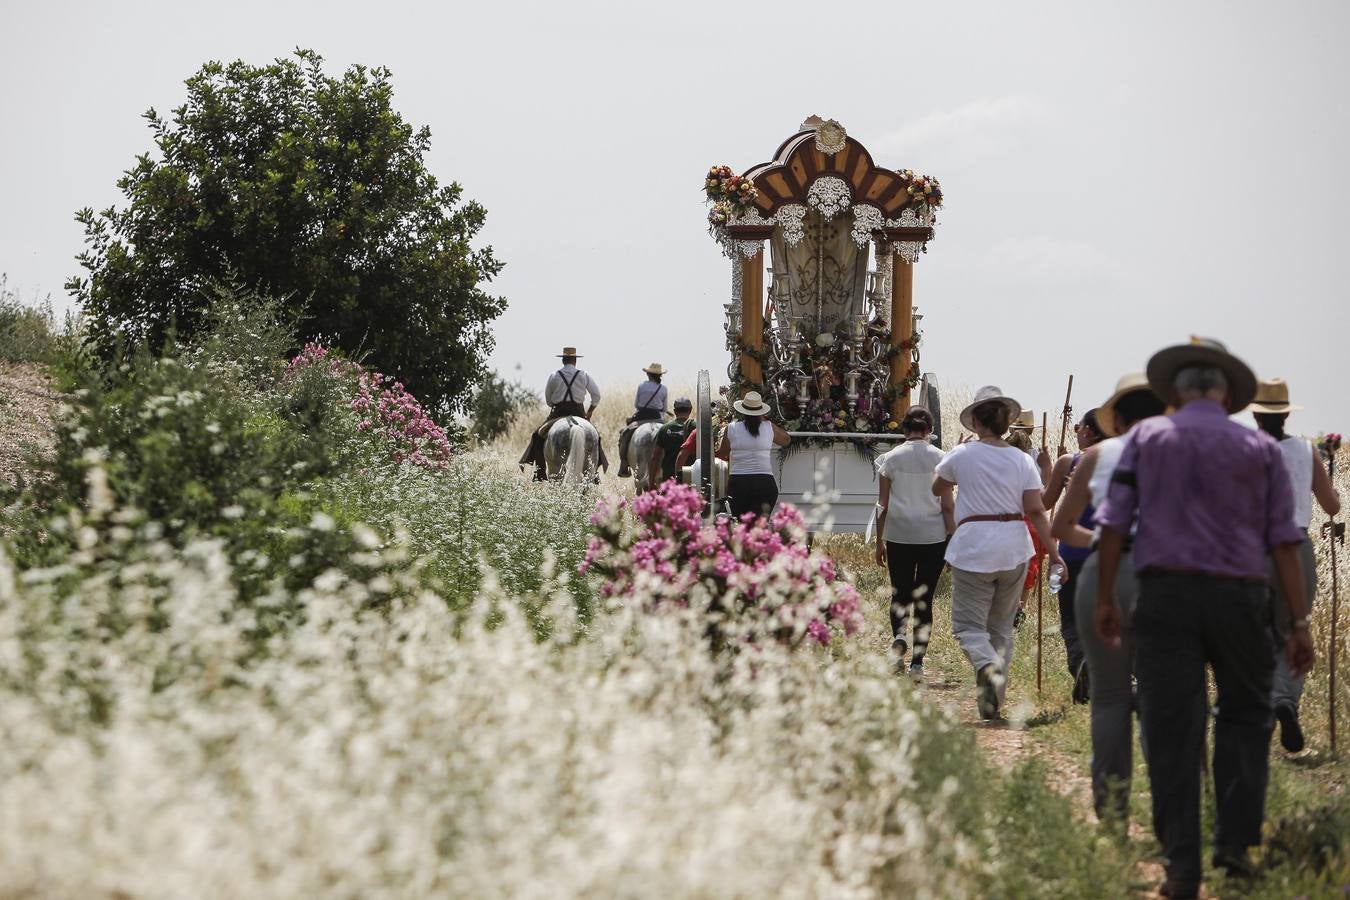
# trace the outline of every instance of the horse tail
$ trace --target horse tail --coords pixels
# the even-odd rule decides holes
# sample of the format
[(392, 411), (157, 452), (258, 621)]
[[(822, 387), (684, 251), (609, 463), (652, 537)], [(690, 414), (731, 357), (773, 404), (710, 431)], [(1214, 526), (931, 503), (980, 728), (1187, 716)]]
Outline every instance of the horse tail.
[(585, 481), (587, 454), (587, 429), (582, 425), (574, 421), (570, 425), (570, 446), (563, 481), (578, 484)]

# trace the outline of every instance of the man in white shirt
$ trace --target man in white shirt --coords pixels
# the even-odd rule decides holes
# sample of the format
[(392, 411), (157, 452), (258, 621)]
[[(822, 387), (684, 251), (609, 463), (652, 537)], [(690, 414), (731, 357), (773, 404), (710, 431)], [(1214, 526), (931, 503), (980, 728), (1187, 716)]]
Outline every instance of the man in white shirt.
[(659, 363), (652, 363), (643, 370), (648, 376), (647, 380), (639, 384), (635, 394), (634, 406), (635, 412), (629, 417), (625, 426), (620, 432), (619, 443), (620, 462), (618, 476), (622, 478), (631, 476), (628, 461), (628, 447), (637, 424), (648, 421), (664, 422), (667, 415), (668, 394), (666, 386), (660, 383), (666, 369)]
[[(589, 420), (601, 398), (601, 393), (593, 378), (575, 365), (579, 356), (575, 347), (565, 347), (559, 356), (563, 366), (549, 376), (544, 393), (545, 401), (550, 407), (548, 419), (532, 434), (531, 443), (519, 462), (522, 468), (527, 465), (535, 465), (535, 481), (547, 480), (543, 450), (546, 434), (555, 420), (568, 416), (579, 416)], [(599, 455), (599, 466), (607, 471), (607, 461), (601, 444)], [(589, 396), (589, 407), (583, 403)]]

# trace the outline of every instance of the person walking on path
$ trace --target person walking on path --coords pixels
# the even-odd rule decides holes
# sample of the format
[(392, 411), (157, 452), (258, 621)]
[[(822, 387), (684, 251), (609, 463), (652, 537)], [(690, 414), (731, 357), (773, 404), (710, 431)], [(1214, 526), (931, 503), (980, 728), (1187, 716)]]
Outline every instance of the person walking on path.
[(1132, 621), (1138, 594), (1138, 579), (1130, 563), (1131, 544), (1127, 538), (1115, 582), (1115, 597), (1120, 611), (1121, 637), (1119, 646), (1108, 646), (1096, 633), (1094, 612), (1097, 600), (1098, 557), (1091, 551), (1097, 536), (1083, 517), (1103, 502), (1132, 426), (1141, 421), (1164, 413), (1165, 405), (1149, 386), (1144, 372), (1122, 376), (1111, 398), (1098, 410), (1095, 422), (1107, 438), (1091, 445), (1079, 456), (1062, 503), (1054, 513), (1052, 531), (1067, 562), (1070, 549), (1087, 553), (1077, 570), (1069, 563), (1071, 582), (1082, 580), (1074, 598), (1077, 608), (1070, 616), (1079, 629), (1074, 641), (1084, 655), (1084, 669), (1092, 683), (1090, 724), (1092, 746), (1091, 777), (1094, 807), (1099, 820), (1122, 824), (1128, 820), (1128, 802), (1133, 771), (1133, 724), (1134, 714)]
[[(550, 375), (546, 382), (544, 397), (550, 409), (548, 418), (532, 435), (530, 444), (519, 461), (521, 468), (532, 464), (535, 468), (534, 481), (546, 481), (544, 453), (545, 438), (549, 429), (557, 419), (572, 416), (590, 419), (601, 398), (600, 390), (592, 377), (575, 365), (580, 357), (575, 347), (564, 347), (559, 357), (563, 365)], [(601, 469), (608, 469), (602, 444), (599, 448), (599, 464)], [(589, 406), (584, 405), (589, 396)]]
[(962, 443), (938, 463), (931, 491), (937, 497), (949, 496), (956, 487), (955, 514), (957, 526), (944, 557), (952, 569), (952, 622), (954, 635), (976, 672), (978, 710), (985, 720), (998, 718), (1006, 693), (1006, 684), (1013, 654), (1013, 624), (1033, 546), (1024, 518), (1029, 519), (1050, 554), (1052, 565), (1061, 562), (1051, 543), (1049, 521), (1042, 503), (1042, 481), (1030, 456), (1002, 440), (1021, 405), (993, 385), (980, 388), (973, 402), (960, 413), (960, 421), (978, 439)]
[(765, 418), (771, 410), (757, 391), (750, 391), (732, 406), (743, 417), (727, 426), (715, 456), (729, 462), (728, 499), (732, 512), (739, 519), (748, 513), (768, 515), (777, 503), (778, 487), (773, 471), (771, 451), (775, 446), (787, 446), (792, 438), (777, 424)]
[(1274, 659), (1266, 557), (1271, 554), (1289, 606), (1292, 627), (1284, 649), (1296, 676), (1311, 668), (1314, 654), (1296, 549), (1304, 537), (1294, 523), (1293, 495), (1279, 446), (1267, 435), (1229, 420), (1229, 415), (1245, 408), (1256, 394), (1256, 379), (1249, 367), (1216, 341), (1194, 337), (1190, 343), (1164, 348), (1151, 358), (1146, 369), (1150, 387), (1178, 410), (1173, 415), (1155, 417), (1136, 425), (1118, 463), (1098, 519), (1101, 527), (1096, 625), (1101, 639), (1113, 647), (1120, 646), (1123, 623), (1115, 585), (1127, 537), (1138, 518), (1132, 563), (1141, 581), (1132, 629), (1155, 832), (1166, 857), (1165, 897), (1195, 897), (1201, 880), (1200, 835), (1201, 762), (1207, 718), (1205, 666), (1213, 668), (1217, 691), (1213, 777), (1216, 802), (1213, 864), (1238, 877), (1251, 874), (1247, 850), (1260, 842), (1268, 775)]
[[(1296, 551), (1303, 578), (1304, 599), (1310, 614), (1317, 595), (1317, 577), (1315, 555), (1307, 532), (1311, 523), (1313, 497), (1328, 515), (1336, 515), (1340, 509), (1340, 498), (1316, 449), (1308, 439), (1287, 435), (1284, 429), (1290, 413), (1302, 408), (1290, 403), (1288, 385), (1281, 378), (1261, 382), (1255, 400), (1248, 409), (1252, 412), (1259, 428), (1278, 442), (1291, 481), (1294, 503), (1294, 524), (1304, 536)], [(1297, 753), (1303, 749), (1305, 743), (1299, 719), (1299, 708), (1305, 677), (1292, 671), (1285, 656), (1277, 652), (1272, 697), (1275, 715), (1280, 727), (1280, 741), (1286, 752)], [(1277, 649), (1289, 633), (1288, 608), (1272, 560), (1267, 564), (1272, 588), (1273, 609)]]
[[(1069, 545), (1061, 539), (1059, 549), (1067, 571), (1067, 578), (1057, 595), (1061, 635), (1064, 642), (1069, 675), (1073, 680), (1072, 701), (1079, 704), (1087, 704), (1090, 694), (1090, 676), (1081, 644), (1077, 622), (1075, 601), (1081, 581), (1081, 571), (1091, 551), (1089, 547)], [(1098, 423), (1098, 409), (1086, 411), (1074, 429), (1080, 452), (1065, 454), (1055, 461), (1043, 495), (1043, 503), (1048, 511), (1054, 511), (1059, 499), (1085, 452), (1106, 437)], [(1078, 524), (1090, 532), (1095, 526), (1095, 507), (1089, 502), (1082, 511)]]
[(954, 505), (950, 493), (937, 498), (931, 490), (935, 469), (943, 457), (942, 451), (927, 440), (933, 429), (932, 414), (925, 408), (917, 406), (909, 408), (900, 425), (906, 441), (877, 459), (878, 485), (876, 563), (888, 569), (892, 590), (889, 616), (893, 633), (892, 650), (897, 673), (904, 672), (910, 617), (914, 615), (913, 653), (908, 672), (915, 683), (922, 683), (924, 660), (932, 626), (932, 606), (939, 578), (944, 568), (948, 538), (955, 530)]
[(625, 427), (620, 431), (619, 442), (620, 463), (618, 473), (619, 478), (628, 477), (632, 475), (628, 462), (628, 448), (637, 424), (649, 421), (657, 421), (664, 422), (668, 412), (668, 388), (660, 382), (666, 371), (662, 365), (654, 362), (643, 369), (647, 376), (647, 380), (639, 384), (635, 392), (634, 407), (634, 414), (627, 419)]

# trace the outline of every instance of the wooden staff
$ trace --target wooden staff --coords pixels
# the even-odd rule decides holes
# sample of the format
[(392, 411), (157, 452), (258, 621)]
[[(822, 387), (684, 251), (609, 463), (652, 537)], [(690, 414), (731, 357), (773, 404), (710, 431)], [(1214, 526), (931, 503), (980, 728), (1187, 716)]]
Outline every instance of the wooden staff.
[(1068, 379), (1068, 387), (1066, 393), (1066, 397), (1062, 413), (1062, 418), (1061, 429), (1058, 448), (1058, 457), (1064, 456), (1067, 451), (1066, 444), (1066, 437), (1072, 415), (1071, 399), (1074, 377), (1071, 373)]
[[(1337, 736), (1336, 721), (1336, 691), (1338, 611), (1338, 578), (1336, 544), (1337, 540), (1337, 532), (1335, 516), (1330, 516), (1328, 532), (1330, 547), (1332, 586), (1332, 602), (1329, 653), (1329, 673), (1328, 718), (1330, 746), (1333, 756), (1336, 751)], [(1332, 438), (1324, 442), (1324, 451), (1327, 458), (1329, 477), (1334, 480), (1335, 451), (1339, 441)]]
[[(1042, 663), (1043, 639), (1043, 590), (1045, 579), (1044, 565), (1039, 566), (1036, 588), (1037, 618), (1036, 641), (1036, 678), (1038, 699), (1042, 692), (1042, 679), (1043, 667)], [(1048, 413), (1043, 412), (1042, 427), (1042, 451), (1047, 450)], [(1047, 554), (1042, 561), (1048, 560)]]

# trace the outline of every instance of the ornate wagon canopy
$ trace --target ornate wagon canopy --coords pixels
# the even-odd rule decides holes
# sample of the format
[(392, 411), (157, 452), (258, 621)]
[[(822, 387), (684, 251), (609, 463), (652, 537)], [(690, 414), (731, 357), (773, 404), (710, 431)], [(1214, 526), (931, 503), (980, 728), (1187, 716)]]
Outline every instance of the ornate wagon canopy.
[[(867, 150), (837, 122), (812, 116), (780, 146), (773, 159), (737, 175), (724, 165), (711, 168), (705, 179), (711, 233), (733, 261), (731, 302), (726, 305), (728, 348), (735, 356), (729, 369), (734, 391), (760, 390), (790, 428), (808, 431), (877, 433), (895, 429), (919, 380), (917, 316), (912, 303), (912, 266), (932, 236), (943, 194), (936, 178), (878, 167)], [(763, 242), (770, 244), (769, 289), (765, 297)]]

